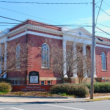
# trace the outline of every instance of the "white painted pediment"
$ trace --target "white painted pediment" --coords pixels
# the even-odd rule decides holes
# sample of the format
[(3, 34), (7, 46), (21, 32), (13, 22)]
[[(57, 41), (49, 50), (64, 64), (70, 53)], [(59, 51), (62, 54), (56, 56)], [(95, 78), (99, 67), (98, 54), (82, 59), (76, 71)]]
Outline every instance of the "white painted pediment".
[(91, 40), (92, 34), (84, 28), (82, 27), (73, 29), (68, 28), (64, 28), (61, 30), (65, 33), (68, 33), (69, 34), (78, 36), (86, 38), (90, 38)]

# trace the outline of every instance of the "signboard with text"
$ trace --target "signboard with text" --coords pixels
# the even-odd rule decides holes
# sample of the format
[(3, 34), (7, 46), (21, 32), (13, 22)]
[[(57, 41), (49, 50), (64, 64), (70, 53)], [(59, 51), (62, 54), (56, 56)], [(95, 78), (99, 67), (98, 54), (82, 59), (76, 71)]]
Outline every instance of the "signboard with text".
[(16, 91), (49, 91), (52, 86), (53, 85), (12, 85), (12, 87), (13, 89), (11, 90)]
[(39, 82), (39, 73), (35, 71), (33, 71), (29, 73), (29, 83), (32, 84), (38, 84)]

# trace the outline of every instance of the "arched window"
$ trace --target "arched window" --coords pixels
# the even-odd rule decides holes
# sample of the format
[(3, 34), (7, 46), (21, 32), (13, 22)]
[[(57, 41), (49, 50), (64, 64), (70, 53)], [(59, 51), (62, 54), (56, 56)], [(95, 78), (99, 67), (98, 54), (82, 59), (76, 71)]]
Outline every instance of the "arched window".
[(50, 67), (49, 54), (49, 48), (48, 44), (44, 43), (43, 45), (42, 43), (42, 67), (45, 68), (49, 68)]
[(106, 70), (106, 56), (104, 52), (103, 51), (101, 55), (102, 61), (102, 70)]
[(20, 68), (20, 46), (19, 43), (16, 47), (16, 68)]

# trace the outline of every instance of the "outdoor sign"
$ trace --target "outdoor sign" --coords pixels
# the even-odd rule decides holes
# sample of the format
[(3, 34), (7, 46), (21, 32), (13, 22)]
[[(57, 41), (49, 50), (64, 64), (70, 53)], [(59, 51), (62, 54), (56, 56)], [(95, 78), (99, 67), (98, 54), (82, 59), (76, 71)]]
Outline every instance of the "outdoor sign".
[(11, 90), (16, 91), (49, 91), (52, 86), (53, 85), (12, 85), (12, 87), (13, 89)]
[(39, 72), (33, 71), (29, 73), (29, 83), (32, 84), (38, 84), (39, 82)]

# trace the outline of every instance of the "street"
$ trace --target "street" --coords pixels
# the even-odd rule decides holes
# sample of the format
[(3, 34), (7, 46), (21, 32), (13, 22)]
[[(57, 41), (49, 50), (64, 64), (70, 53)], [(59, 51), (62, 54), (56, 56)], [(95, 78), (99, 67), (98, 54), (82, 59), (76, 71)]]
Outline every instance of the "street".
[(110, 105), (110, 100), (104, 100), (104, 101), (88, 102), (84, 102), (68, 103), (8, 103), (0, 102), (0, 110), (110, 110), (110, 106), (109, 103)]

